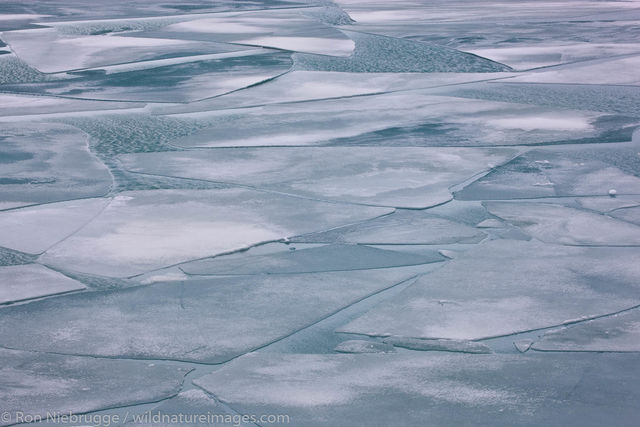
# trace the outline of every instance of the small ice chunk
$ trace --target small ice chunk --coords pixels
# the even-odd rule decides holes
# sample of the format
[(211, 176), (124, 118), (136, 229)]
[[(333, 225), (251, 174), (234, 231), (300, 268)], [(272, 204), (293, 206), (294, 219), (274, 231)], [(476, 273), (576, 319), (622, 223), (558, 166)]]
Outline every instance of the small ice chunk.
[(610, 189), (608, 192), (609, 196), (614, 197), (616, 196), (617, 192), (615, 189)]
[(496, 219), (492, 218), (489, 218), (477, 224), (476, 227), (481, 228), (504, 228), (504, 224), (500, 221)]
[(468, 353), (486, 354), (492, 353), (492, 349), (483, 343), (466, 340), (450, 339), (423, 339), (407, 337), (394, 336), (383, 339), (383, 342), (399, 347), (406, 348), (411, 350), (426, 351), (442, 351)]
[(527, 339), (523, 340), (515, 341), (513, 343), (515, 347), (520, 353), (524, 353), (528, 351), (531, 347), (534, 341)]
[(394, 346), (390, 344), (373, 341), (361, 340), (349, 340), (343, 342), (336, 346), (334, 350), (341, 353), (388, 353), (395, 352)]

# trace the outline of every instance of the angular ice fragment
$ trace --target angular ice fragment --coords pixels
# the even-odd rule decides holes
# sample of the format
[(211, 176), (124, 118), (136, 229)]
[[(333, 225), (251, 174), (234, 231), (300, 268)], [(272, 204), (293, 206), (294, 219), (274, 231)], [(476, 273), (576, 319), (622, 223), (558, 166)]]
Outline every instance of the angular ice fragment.
[(181, 265), (180, 269), (190, 275), (224, 275), (306, 273), (330, 271), (343, 271), (408, 266), (443, 261), (442, 257), (438, 256), (435, 252), (429, 255), (421, 255), (380, 249), (359, 245), (328, 245), (318, 247), (265, 255), (251, 256), (232, 259), (222, 257), (200, 260)]
[(291, 242), (308, 243), (347, 243), (391, 245), (429, 245), (459, 243), (477, 243), (485, 238), (486, 234), (479, 230), (466, 224), (437, 216), (426, 212), (405, 210), (364, 222), (337, 228), (327, 231), (308, 234), (291, 238)]
[(45, 262), (78, 271), (114, 277), (131, 276), (161, 267), (244, 248), (263, 242), (275, 240), (320, 229), (328, 229), (390, 213), (389, 209), (319, 202), (242, 189), (221, 190), (163, 190), (120, 193), (99, 216), (77, 233), (49, 250), (42, 258)]
[(620, 352), (640, 352), (640, 310), (635, 309), (625, 312), (580, 323), (546, 332), (543, 336), (532, 345), (533, 349), (541, 351)]
[(504, 162), (516, 153), (513, 149), (477, 148), (443, 148), (333, 147), (310, 147), (306, 148), (239, 148), (226, 150), (129, 154), (119, 158), (128, 171), (174, 177), (180, 177), (246, 185), (312, 198), (376, 205), (411, 208), (425, 208), (451, 200), (449, 188), (487, 169), (487, 164)]
[(396, 336), (384, 338), (383, 342), (390, 344), (396, 347), (400, 347), (412, 350), (425, 351), (441, 351), (466, 353), (485, 354), (493, 353), (491, 348), (484, 344), (479, 342), (465, 340), (451, 339), (425, 339)]
[(395, 352), (393, 345), (374, 341), (360, 340), (348, 340), (342, 342), (334, 348), (335, 351), (341, 353), (390, 353)]
[(0, 304), (22, 301), (34, 298), (70, 292), (85, 289), (83, 284), (38, 264), (30, 264), (26, 265), (20, 265), (0, 267)]
[[(20, 422), (19, 416), (25, 419), (39, 417), (44, 420), (48, 412), (58, 422), (70, 414), (82, 414), (127, 405), (133, 405), (158, 401), (175, 395), (180, 389), (186, 370), (166, 365), (158, 365), (152, 366), (145, 362), (126, 360), (112, 360), (17, 351), (0, 349), (0, 398), (5, 416), (0, 421), (0, 425), (10, 425)], [(90, 424), (91, 418), (79, 419), (78, 424)]]
[(207, 363), (220, 363), (289, 335), (322, 319), (366, 297), (415, 276), (415, 268), (405, 267), (379, 270), (312, 274), (261, 275), (161, 283), (118, 290), (73, 294), (0, 309), (0, 342), (9, 347), (58, 353), (116, 357), (182, 360)]
[(524, 353), (528, 351), (531, 347), (534, 341), (530, 340), (518, 340), (520, 341), (516, 341), (513, 343), (516, 348), (520, 353)]
[(519, 227), (525, 232), (545, 242), (573, 245), (604, 245), (619, 246), (640, 245), (640, 227), (599, 214), (563, 206), (558, 204), (519, 202), (485, 202), (484, 204), (489, 212)]
[(640, 248), (589, 248), (558, 246), (533, 242), (494, 240), (480, 245), (463, 253), (437, 270), (421, 277), (404, 291), (338, 330), (342, 332), (381, 336), (395, 335), (418, 338), (440, 338), (474, 340), (507, 335), (559, 325), (567, 319), (580, 317), (587, 314), (592, 317), (619, 311), (639, 304), (640, 265), (635, 261), (640, 254)]
[(476, 227), (481, 228), (504, 228), (504, 224), (500, 221), (494, 218), (490, 218), (485, 220), (484, 220), (476, 225)]

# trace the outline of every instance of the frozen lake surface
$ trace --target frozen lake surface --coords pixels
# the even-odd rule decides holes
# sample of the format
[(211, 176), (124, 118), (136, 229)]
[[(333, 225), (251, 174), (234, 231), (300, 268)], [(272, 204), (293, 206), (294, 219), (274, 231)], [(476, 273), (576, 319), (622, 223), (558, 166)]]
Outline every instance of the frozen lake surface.
[(0, 3), (0, 424), (170, 426), (446, 426), (463, 425), (636, 426), (640, 424), (640, 40), (640, 2), (619, 0), (431, 0), (194, 0), (170, 2), (155, 0), (5, 0)]

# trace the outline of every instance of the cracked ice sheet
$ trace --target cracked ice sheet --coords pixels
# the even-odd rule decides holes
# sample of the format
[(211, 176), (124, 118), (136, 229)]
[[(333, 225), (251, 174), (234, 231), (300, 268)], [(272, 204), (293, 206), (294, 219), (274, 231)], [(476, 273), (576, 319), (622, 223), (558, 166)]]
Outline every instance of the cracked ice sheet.
[(162, 400), (177, 394), (181, 387), (186, 370), (166, 365), (157, 365), (134, 361), (99, 359), (16, 351), (0, 349), (0, 399), (3, 403), (3, 410), (12, 415), (12, 420), (2, 419), (0, 425), (9, 425), (16, 422), (15, 416), (19, 412), (24, 413), (25, 417), (38, 415), (45, 419), (47, 412), (67, 415), (71, 413), (78, 414), (101, 410), (126, 405), (132, 405)]
[[(589, 43), (529, 45), (527, 42), (508, 47), (492, 47), (467, 50), (471, 53), (511, 66), (518, 70), (522, 70), (587, 60), (636, 53), (640, 52), (640, 45), (631, 43), (617, 44), (599, 44)], [(572, 83), (576, 76), (572, 74), (566, 81)]]
[(246, 352), (263, 346), (319, 321), (329, 315), (364, 298), (415, 276), (416, 269), (412, 267), (330, 273), (271, 275), (259, 275), (247, 277), (231, 277), (155, 284), (116, 291), (81, 293), (52, 298), (0, 310), (0, 341), (7, 347), (60, 353), (118, 357), (181, 360), (208, 363), (222, 363)]
[(521, 228), (524, 232), (546, 243), (589, 246), (596, 245), (625, 246), (640, 246), (640, 227), (600, 214), (551, 203), (509, 202), (484, 202), (485, 206), (490, 213), (509, 222), (514, 225)]
[(45, 296), (70, 292), (85, 289), (84, 285), (59, 273), (37, 264), (30, 264), (28, 265), (23, 265), (0, 267), (0, 304), (15, 302)]
[(80, 112), (106, 110), (141, 108), (145, 104), (137, 104), (99, 101), (75, 100), (54, 97), (30, 96), (4, 93), (0, 95), (0, 116), (4, 120), (8, 120), (5, 116), (24, 116), (65, 113), (70, 112)]
[(171, 24), (162, 28), (138, 33), (136, 36), (144, 36), (174, 39), (222, 42), (275, 48), (277, 49), (313, 53), (324, 55), (349, 56), (353, 50), (355, 44), (352, 40), (337, 29), (305, 16), (294, 9), (290, 10), (283, 9), (276, 11), (251, 11), (236, 13), (226, 13), (212, 14), (203, 16), (193, 15), (192, 19), (181, 22)]
[(400, 294), (339, 329), (337, 331), (375, 336), (394, 335), (419, 338), (482, 339), (555, 326), (579, 318), (595, 317), (629, 308), (640, 303), (640, 265), (636, 261), (640, 253), (639, 248), (586, 248), (558, 246), (533, 242), (494, 240), (462, 253), (438, 270), (423, 277)]
[(446, 259), (434, 251), (432, 254), (419, 255), (389, 250), (385, 250), (358, 245), (328, 245), (306, 249), (290, 250), (273, 254), (244, 257), (237, 259), (228, 259), (224, 257), (200, 260), (181, 265), (180, 269), (191, 275), (232, 275), (255, 274), (283, 274), (332, 271), (344, 271), (394, 267), (416, 265), (442, 261)]
[(639, 145), (635, 142), (630, 143), (580, 144), (569, 146), (549, 147), (531, 150), (496, 168), (483, 177), (455, 193), (455, 198), (463, 200), (495, 200), (518, 199), (563, 196), (606, 196), (612, 188), (619, 194), (640, 194), (640, 178), (636, 175), (640, 167), (640, 158), (637, 154)]
[(108, 205), (110, 199), (83, 199), (57, 203), (45, 204), (0, 212), (0, 245), (5, 247), (32, 254), (39, 254), (69, 236), (88, 223)]
[(127, 170), (140, 173), (238, 184), (318, 199), (383, 206), (410, 208), (426, 208), (452, 200), (449, 188), (512, 158), (519, 152), (510, 148), (444, 148), (326, 147), (292, 147), (286, 148), (235, 149), (182, 152), (167, 152), (124, 155), (118, 158)]
[(197, 133), (174, 141), (175, 145), (187, 148), (200, 147), (224, 147), (328, 145), (423, 146), (463, 146), (522, 145), (600, 137), (604, 131), (598, 123), (605, 114), (583, 111), (574, 111), (520, 104), (475, 100), (444, 96), (432, 96), (428, 89), (405, 92), (298, 103), (269, 105), (260, 107), (232, 109), (221, 111), (203, 111), (196, 105), (189, 114), (186, 107), (179, 108), (182, 113), (167, 117), (194, 119), (212, 123)]
[[(231, 425), (235, 427), (248, 426), (254, 426), (257, 424), (250, 422), (243, 422), (243, 416), (236, 413), (232, 410), (216, 401), (214, 397), (200, 389), (189, 389), (180, 393), (175, 397), (162, 403), (150, 412), (150, 418), (141, 418), (137, 421), (130, 420), (126, 425), (161, 427), (172, 427), (182, 424), (205, 427)], [(210, 415), (214, 415), (225, 418), (215, 418)]]
[(543, 71), (527, 73), (509, 80), (514, 82), (539, 83), (560, 83), (583, 84), (624, 85), (640, 85), (640, 78), (636, 72), (640, 64), (640, 55), (610, 59), (603, 59), (566, 65)]
[(183, 103), (216, 96), (267, 80), (287, 71), (292, 64), (290, 54), (262, 49), (252, 49), (244, 51), (218, 55), (202, 55), (191, 57), (190, 61), (164, 60), (113, 67), (107, 70), (94, 70), (74, 73), (74, 77), (53, 81), (6, 86), (13, 91), (85, 99), (116, 101)]
[(553, 330), (547, 332), (532, 344), (531, 348), (540, 351), (568, 351), (591, 352), (640, 352), (640, 310), (636, 309), (626, 312)]
[(37, 29), (2, 32), (2, 38), (20, 58), (31, 66), (44, 73), (52, 73), (117, 64), (164, 58), (168, 56), (187, 56), (195, 54), (220, 53), (240, 50), (244, 48), (231, 45), (156, 38), (124, 37), (106, 34), (98, 35), (83, 35), (63, 34), (56, 28), (42, 28)]
[(554, 425), (577, 424), (598, 426), (604, 424), (633, 425), (640, 414), (637, 404), (640, 392), (637, 381), (628, 380), (640, 374), (637, 355), (567, 355), (557, 354), (539, 355), (478, 355), (403, 353), (366, 355), (289, 355), (252, 353), (237, 359), (213, 373), (193, 381), (241, 413), (259, 413), (288, 414), (292, 423), (305, 426), (352, 425), (383, 426), (398, 425), (417, 426), (426, 424), (436, 426), (465, 425)]
[(99, 216), (77, 233), (47, 251), (42, 260), (47, 263), (87, 273), (116, 277), (132, 276), (150, 270), (190, 260), (241, 249), (263, 242), (276, 240), (320, 229), (328, 229), (389, 213), (390, 209), (334, 204), (242, 189), (220, 190), (164, 190), (125, 192), (119, 194)]
[(485, 238), (486, 234), (469, 225), (433, 215), (429, 211), (425, 212), (412, 210), (410, 211), (397, 211), (392, 214), (360, 223), (337, 228), (323, 232), (316, 232), (291, 238), (291, 242), (312, 243), (339, 243), (392, 245), (433, 245), (459, 243), (477, 243)]
[(294, 102), (388, 92), (419, 89), (486, 80), (490, 78), (512, 77), (511, 73), (358, 73), (311, 71), (301, 71), (295, 70), (266, 83), (209, 100), (200, 101), (186, 106), (149, 106), (150, 111), (165, 114), (172, 114), (199, 110), (235, 108), (289, 102)]
[(0, 198), (3, 202), (42, 203), (101, 196), (109, 192), (112, 184), (112, 178), (106, 166), (102, 163), (88, 150), (88, 135), (74, 127), (62, 124), (34, 123), (4, 123), (0, 132)]

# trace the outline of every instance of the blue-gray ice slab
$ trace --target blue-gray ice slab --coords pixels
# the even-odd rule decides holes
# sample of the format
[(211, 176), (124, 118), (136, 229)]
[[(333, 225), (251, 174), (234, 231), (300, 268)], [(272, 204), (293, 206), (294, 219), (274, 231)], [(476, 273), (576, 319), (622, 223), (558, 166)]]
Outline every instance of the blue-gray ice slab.
[[(199, 120), (208, 126), (197, 133), (174, 141), (175, 145), (187, 148), (198, 147), (313, 145), (424, 146), (480, 146), (537, 144), (599, 138), (612, 127), (603, 113), (559, 109), (522, 104), (495, 102), (445, 96), (434, 96), (431, 91), (441, 89), (426, 89), (374, 95), (268, 105), (262, 107), (230, 109), (223, 111), (201, 111), (208, 105), (199, 103), (168, 110), (183, 113), (168, 117)], [(614, 122), (617, 132), (622, 123), (629, 127), (629, 120)], [(617, 142), (630, 140), (630, 134)]]
[[(599, 59), (590, 61), (574, 63), (542, 70), (525, 73), (512, 79), (515, 82), (540, 83), (556, 83), (622, 85), (640, 85), (640, 78), (636, 71), (640, 63), (640, 57), (636, 50), (636, 55), (621, 55), (622, 57)], [(640, 48), (640, 44), (637, 44), (636, 49)]]
[(100, 196), (109, 192), (113, 181), (107, 167), (96, 158), (88, 149), (88, 136), (77, 128), (62, 124), (34, 123), (17, 122), (3, 124), (0, 133), (0, 200), (4, 203), (41, 203)]
[(542, 351), (569, 351), (592, 352), (640, 352), (640, 310), (636, 309), (620, 313), (615, 315), (579, 323), (558, 329), (548, 331), (532, 344), (531, 349)]
[(349, 225), (322, 232), (317, 232), (291, 238), (291, 242), (312, 243), (339, 243), (393, 245), (433, 245), (459, 243), (478, 243), (486, 237), (485, 233), (469, 225), (431, 214), (427, 212), (402, 210), (392, 214), (361, 223)]
[[(72, 414), (81, 414), (126, 405), (154, 402), (171, 397), (179, 392), (186, 370), (161, 364), (149, 364), (145, 362), (89, 358), (0, 349), (0, 399), (3, 405), (2, 410), (12, 416), (0, 419), (0, 425), (9, 425), (22, 423), (17, 417), (21, 416), (25, 418), (39, 416), (44, 420), (48, 412), (60, 416)], [(79, 424), (91, 424), (82, 419)]]
[(640, 156), (638, 156), (639, 144), (631, 142), (629, 143), (576, 145), (538, 149), (527, 152), (507, 163), (494, 169), (486, 175), (455, 194), (456, 199), (467, 200), (491, 200), (518, 199), (563, 196), (606, 196), (612, 188), (619, 195), (640, 193)]
[(28, 18), (29, 22), (37, 21), (47, 25), (48, 21), (69, 20), (103, 20), (108, 18), (117, 21), (158, 16), (172, 17), (178, 14), (190, 14), (214, 12), (234, 11), (248, 9), (264, 9), (290, 7), (298, 7), (306, 5), (307, 1), (271, 0), (219, 0), (215, 2), (208, 0), (191, 0), (187, 2), (168, 3), (164, 0), (118, 0), (97, 3), (89, 0), (68, 0), (49, 2), (25, 2), (21, 0), (5, 0), (3, 4), (3, 9), (8, 14), (40, 14), (40, 16)]
[(131, 172), (237, 184), (316, 199), (384, 206), (411, 208), (426, 208), (446, 202), (452, 199), (449, 187), (459, 184), (512, 158), (519, 151), (509, 148), (426, 148), (410, 147), (406, 148), (374, 147), (288, 147), (284, 148), (257, 148), (132, 154), (120, 157), (121, 163)]
[(640, 227), (605, 215), (552, 203), (510, 202), (491, 202), (483, 203), (491, 214), (503, 219), (520, 228), (526, 233), (544, 242), (569, 245), (582, 245), (591, 246), (595, 245), (616, 246), (640, 246)]
[(589, 318), (617, 312), (640, 304), (640, 264), (636, 262), (640, 252), (639, 248), (593, 248), (558, 246), (546, 244), (508, 240), (493, 240), (466, 251), (437, 270), (422, 277), (401, 293), (341, 328), (337, 331), (378, 336), (394, 335), (418, 338), (441, 338), (474, 340), (506, 335), (560, 325), (578, 318)]
[(467, 355), (447, 353), (416, 353), (407, 354), (309, 355), (250, 354), (237, 359), (211, 374), (197, 379), (195, 383), (241, 413), (261, 413), (288, 414), (292, 424), (308, 426), (385, 426), (516, 425), (635, 425), (640, 414), (637, 403), (640, 393), (638, 382), (631, 379), (640, 375), (640, 363), (637, 355), (554, 354), (498, 355)]
[(341, 342), (333, 350), (340, 353), (354, 353), (358, 354), (365, 353), (392, 353), (396, 351), (393, 345), (381, 342), (366, 340), (349, 340)]
[(195, 261), (181, 265), (180, 269), (191, 275), (235, 275), (258, 274), (282, 274), (360, 270), (396, 267), (431, 263), (446, 260), (434, 250), (431, 254), (419, 255), (375, 248), (359, 245), (327, 245), (306, 249), (297, 249), (266, 255), (251, 256), (232, 259), (220, 257)]
[[(183, 106), (150, 105), (148, 110), (162, 114), (224, 109), (265, 105), (277, 103), (306, 101), (333, 98), (421, 89), (481, 81), (485, 81), (489, 76), (485, 73), (361, 73), (310, 71), (298, 71), (294, 70), (265, 83), (218, 97)], [(513, 73), (493, 73), (492, 78), (513, 76)]]
[(242, 50), (242, 47), (224, 44), (167, 39), (130, 37), (108, 34), (93, 35), (89, 34), (77, 34), (66, 26), (3, 32), (1, 37), (11, 48), (13, 52), (30, 66), (44, 73), (54, 73), (117, 64), (175, 57), (228, 52)]
[(190, 19), (135, 34), (139, 36), (172, 39), (222, 42), (243, 45), (275, 48), (280, 50), (305, 52), (327, 56), (345, 57), (350, 55), (354, 48), (354, 42), (340, 31), (294, 9), (248, 11), (198, 15), (191, 15)]
[(0, 117), (13, 116), (35, 116), (34, 118), (41, 119), (42, 115), (75, 112), (82, 112), (102, 110), (135, 109), (144, 107), (144, 104), (96, 101), (86, 100), (77, 100), (55, 97), (33, 96), (16, 94), (2, 93), (0, 96)]
[[(172, 399), (163, 402), (153, 409), (145, 412), (130, 416), (129, 421), (126, 425), (160, 427), (166, 427), (183, 425), (208, 427), (229, 425), (237, 427), (246, 426), (255, 426), (249, 415), (244, 416), (235, 412), (226, 406), (218, 402), (208, 393), (200, 389), (189, 389), (180, 393)], [(258, 421), (262, 414), (255, 414)]]
[(393, 73), (412, 72), (482, 72), (489, 73), (502, 72), (511, 70), (508, 66), (474, 55), (450, 48), (402, 39), (350, 31), (344, 31), (355, 43), (355, 48), (352, 55), (347, 58), (333, 56), (297, 53), (294, 56), (295, 69), (312, 71), (353, 72), (389, 72)]
[(624, 197), (614, 196), (616, 197), (596, 198), (584, 198), (577, 200), (578, 204), (584, 208), (605, 214), (605, 215), (625, 221), (633, 224), (640, 225), (640, 198), (634, 197)]
[(610, 113), (609, 117), (605, 116), (596, 124), (603, 132), (599, 138), (589, 142), (610, 142), (629, 141), (632, 132), (624, 133), (625, 138), (621, 138), (620, 132), (616, 133), (616, 127), (627, 127), (637, 122), (637, 118), (640, 114), (640, 87), (632, 86), (573, 84), (540, 84), (488, 82), (453, 86), (437, 89), (430, 89), (434, 94), (438, 94), (473, 99), (479, 99), (573, 109), (596, 111)]
[[(479, 56), (508, 65), (517, 70), (526, 70), (551, 66), (632, 54), (638, 54), (640, 46), (636, 43), (590, 43), (582, 41), (567, 42), (559, 45), (553, 42), (537, 42), (533, 41), (504, 46), (492, 46), (472, 47), (468, 49), (462, 49)], [(607, 67), (609, 71), (614, 70), (613, 76), (606, 76), (602, 74), (606, 67), (595, 67), (587, 71), (582, 67), (572, 76), (568, 68), (558, 66), (558, 72), (551, 71), (546, 75), (538, 74), (530, 80), (527, 75), (517, 79), (521, 81), (549, 81), (553, 78), (554, 82), (561, 81), (570, 82), (575, 78), (576, 82), (591, 83), (607, 83), (637, 81), (626, 69), (619, 75), (620, 70), (609, 66), (616, 64), (619, 60), (613, 58)], [(595, 80), (591, 82), (586, 81), (587, 72), (593, 72)], [(627, 65), (624, 60), (620, 60), (619, 65)]]
[(66, 267), (76, 271), (114, 277), (130, 276), (177, 263), (242, 249), (261, 243), (319, 230), (325, 230), (390, 213), (390, 209), (321, 202), (244, 189), (220, 190), (162, 190), (119, 193), (98, 216), (76, 233), (48, 250), (41, 259), (48, 264)]
[(176, 102), (183, 103), (216, 96), (270, 79), (289, 70), (292, 63), (288, 53), (264, 49), (251, 49), (237, 52), (157, 60), (75, 72), (64, 79), (38, 83), (5, 86), (6, 89), (19, 92), (61, 96), (72, 98), (99, 100), (153, 102)]
[(59, 353), (117, 357), (183, 360), (206, 363), (221, 363), (287, 336), (365, 298), (413, 277), (416, 268), (403, 268), (327, 273), (243, 276), (155, 284), (114, 291), (76, 293), (0, 309), (0, 341), (7, 347)]
[(85, 286), (79, 282), (38, 264), (29, 264), (27, 265), (20, 265), (0, 267), (0, 304), (11, 303), (46, 296), (81, 290), (85, 289)]
[(12, 249), (31, 254), (39, 254), (73, 234), (97, 216), (109, 203), (110, 199), (97, 198), (95, 199), (82, 199), (64, 202), (45, 204), (17, 209), (8, 210), (0, 212), (0, 245)]

